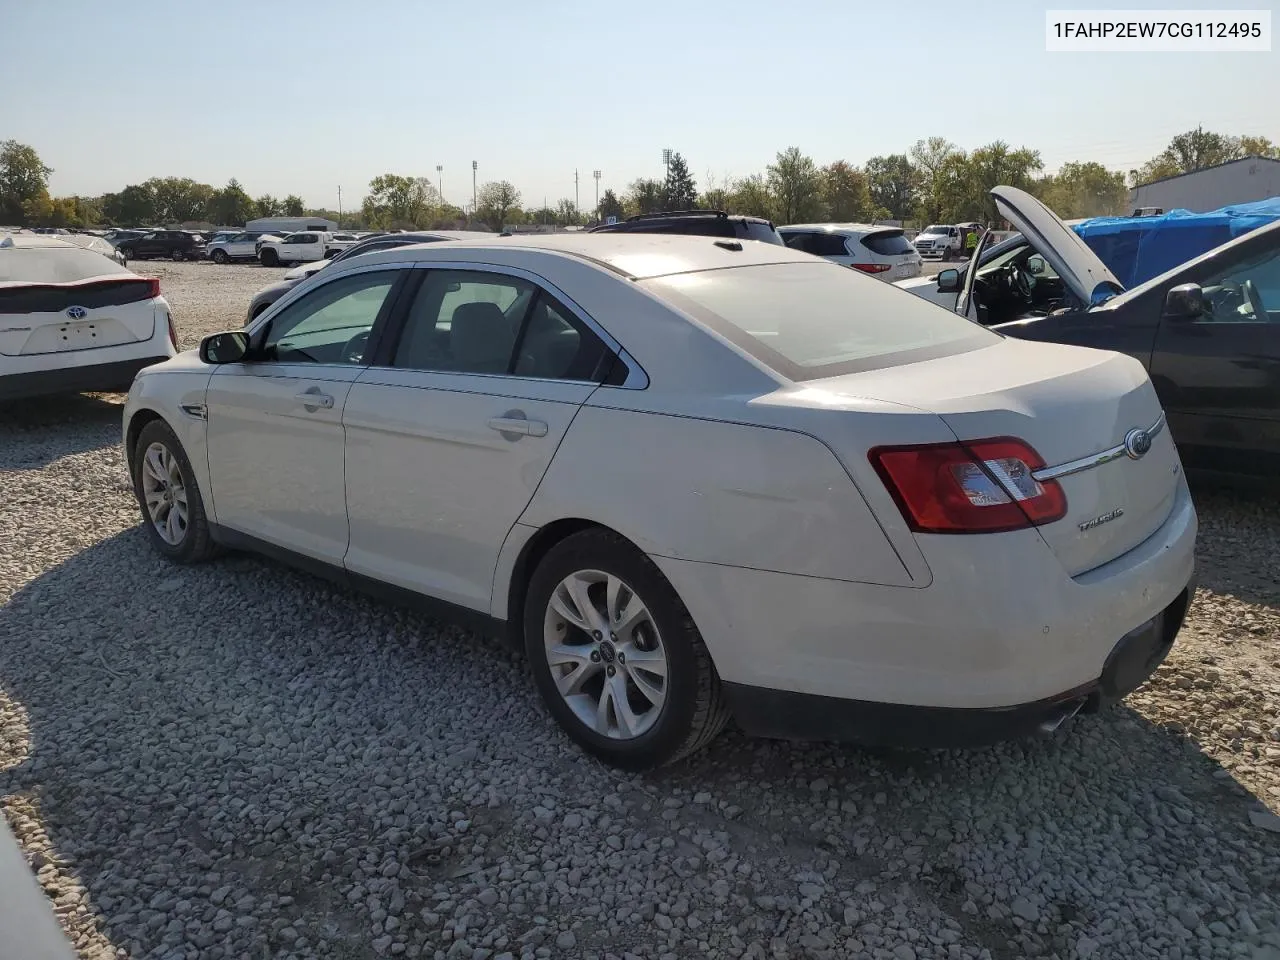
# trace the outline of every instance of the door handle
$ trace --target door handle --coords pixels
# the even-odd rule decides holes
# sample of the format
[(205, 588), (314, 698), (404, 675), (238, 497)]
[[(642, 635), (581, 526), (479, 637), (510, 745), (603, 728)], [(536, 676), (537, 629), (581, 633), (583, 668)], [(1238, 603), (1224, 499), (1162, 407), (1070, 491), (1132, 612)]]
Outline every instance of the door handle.
[(487, 421), (487, 425), (494, 430), (507, 435), (545, 437), (549, 429), (547, 423), (540, 421), (530, 420), (525, 416), (508, 416), (491, 418)]
[(330, 409), (334, 407), (334, 399), (331, 395), (323, 394), (316, 388), (311, 388), (311, 390), (295, 394), (294, 399), (308, 407)]

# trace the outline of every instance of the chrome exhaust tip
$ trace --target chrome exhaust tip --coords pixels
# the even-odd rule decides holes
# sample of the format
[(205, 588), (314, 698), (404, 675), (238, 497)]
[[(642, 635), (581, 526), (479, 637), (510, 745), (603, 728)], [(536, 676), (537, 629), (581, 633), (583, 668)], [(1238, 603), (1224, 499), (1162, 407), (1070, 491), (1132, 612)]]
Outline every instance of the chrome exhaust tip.
[(1080, 699), (1069, 704), (1055, 716), (1042, 722), (1038, 727), (1039, 732), (1046, 735), (1054, 733), (1063, 723), (1077, 714), (1085, 703), (1085, 699)]

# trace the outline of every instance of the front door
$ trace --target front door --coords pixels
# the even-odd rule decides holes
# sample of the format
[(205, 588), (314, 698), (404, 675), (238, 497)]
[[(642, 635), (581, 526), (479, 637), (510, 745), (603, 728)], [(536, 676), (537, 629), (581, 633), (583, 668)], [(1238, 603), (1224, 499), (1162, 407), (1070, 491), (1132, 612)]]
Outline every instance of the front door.
[(527, 278), (477, 268), (428, 271), (404, 321), (403, 333), (386, 366), (373, 366), (352, 386), (344, 418), (347, 434), (347, 506), (351, 536), (346, 569), (488, 614), (497, 559), (508, 533), (527, 506), (578, 409), (601, 381), (610, 353), (585, 322), (551, 294)]
[(364, 369), (365, 354), (376, 324), (389, 310), (398, 281), (411, 271), (383, 268), (339, 276), (283, 308), (253, 332), (255, 360), (218, 367), (207, 392), (207, 440), (213, 508), (217, 524), (333, 565), (340, 565), (348, 543), (344, 482), (343, 412), (353, 382)]
[(1202, 275), (1190, 276), (1203, 287), (1206, 309), (1197, 319), (1161, 319), (1152, 357), (1151, 374), (1167, 412), (1174, 437), (1188, 468), (1268, 478), (1280, 477), (1280, 248), (1245, 253), (1228, 263), (1216, 263)]

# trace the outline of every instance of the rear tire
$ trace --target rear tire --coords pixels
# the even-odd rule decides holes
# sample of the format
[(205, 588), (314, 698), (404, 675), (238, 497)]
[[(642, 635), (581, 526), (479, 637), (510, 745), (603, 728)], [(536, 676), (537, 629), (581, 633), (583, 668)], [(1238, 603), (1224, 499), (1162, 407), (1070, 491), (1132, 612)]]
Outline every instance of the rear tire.
[(613, 531), (592, 529), (570, 536), (550, 549), (531, 576), (523, 616), (525, 645), (535, 682), (551, 713), (569, 736), (588, 752), (617, 767), (636, 771), (672, 763), (701, 749), (721, 732), (729, 716), (718, 675), (703, 641), (681, 599), (654, 563), (641, 551)]
[(173, 562), (184, 564), (204, 562), (217, 554), (218, 548), (212, 539), (198, 484), (190, 462), (180, 442), (168, 424), (162, 420), (153, 420), (140, 430), (133, 457), (133, 485), (147, 535), (154, 548)]
[(171, 259), (176, 262), (180, 262), (184, 260), (185, 256), (184, 252), (178, 249), (173, 249), (170, 254)]
[(273, 249), (268, 248), (260, 252), (260, 260), (263, 265), (269, 267), (275, 267), (280, 265), (280, 261), (278, 253)]
[(215, 249), (211, 255), (211, 259), (218, 264), (223, 265), (230, 261), (226, 252), (221, 249)]

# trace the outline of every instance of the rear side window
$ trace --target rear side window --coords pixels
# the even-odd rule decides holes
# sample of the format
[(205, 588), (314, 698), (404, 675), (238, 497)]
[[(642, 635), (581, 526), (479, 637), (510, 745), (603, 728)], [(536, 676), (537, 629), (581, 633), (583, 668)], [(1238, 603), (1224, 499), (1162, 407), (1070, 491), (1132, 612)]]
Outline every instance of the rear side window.
[(657, 294), (791, 380), (804, 380), (885, 367), (964, 352), (999, 342), (999, 336), (919, 297), (828, 262), (814, 261), (805, 263), (768, 264), (659, 277), (641, 282)]
[(891, 256), (906, 254), (914, 251), (913, 247), (906, 239), (902, 231), (869, 234), (861, 239), (861, 244), (873, 252), (880, 255)]

